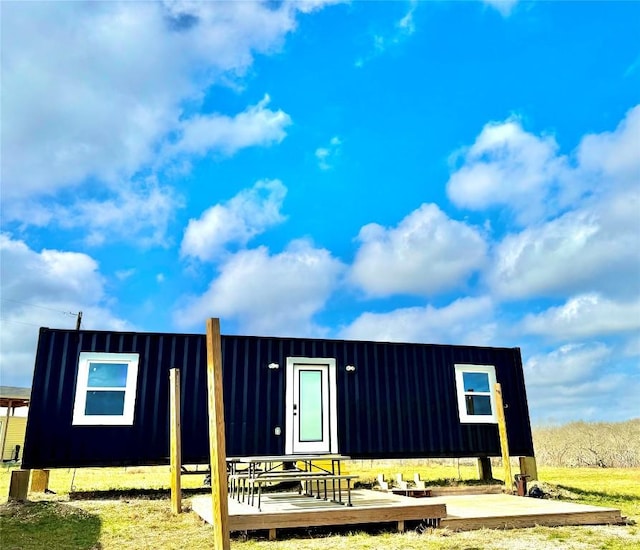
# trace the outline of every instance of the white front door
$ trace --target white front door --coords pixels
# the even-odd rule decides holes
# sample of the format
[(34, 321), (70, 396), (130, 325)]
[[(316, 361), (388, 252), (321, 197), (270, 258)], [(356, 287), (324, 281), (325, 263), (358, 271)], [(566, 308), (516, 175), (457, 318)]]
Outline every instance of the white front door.
[(285, 453), (290, 454), (329, 453), (337, 453), (337, 415), (335, 382), (336, 376), (334, 359), (299, 358), (287, 358), (287, 381), (286, 404), (287, 416)]

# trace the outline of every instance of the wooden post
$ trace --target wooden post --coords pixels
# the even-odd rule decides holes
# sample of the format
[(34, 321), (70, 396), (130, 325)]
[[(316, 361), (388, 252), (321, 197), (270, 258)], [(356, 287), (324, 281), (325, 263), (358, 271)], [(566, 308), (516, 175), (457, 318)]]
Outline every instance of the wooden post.
[(30, 470), (17, 469), (11, 471), (10, 485), (9, 490), (8, 500), (26, 501), (27, 499), (29, 484)]
[(218, 318), (210, 318), (207, 322), (207, 370), (208, 392), (209, 427), (212, 502), (212, 515), (214, 538), (214, 550), (230, 550), (230, 542), (228, 522), (228, 494), (227, 485), (225, 431), (223, 393), (222, 360), (220, 330), (220, 322)]
[(479, 457), (477, 460), (478, 475), (478, 479), (484, 481), (491, 481), (493, 478), (491, 461), (490, 457)]
[(501, 387), (500, 383), (495, 383), (495, 390), (496, 404), (501, 450), (505, 476), (505, 486), (506, 492), (511, 494), (513, 491), (513, 480), (511, 470), (509, 449), (505, 417), (504, 412), (504, 406)]
[(173, 514), (180, 514), (182, 510), (181, 503), (181, 470), (182, 466), (181, 455), (181, 440), (180, 395), (180, 373), (179, 369), (173, 368), (169, 370), (170, 387), (170, 465), (171, 487), (171, 510)]
[(50, 469), (42, 470), (37, 469), (32, 471), (31, 477), (30, 490), (31, 492), (35, 492), (44, 493), (48, 489), (48, 485), (50, 473)]
[(538, 480), (537, 464), (535, 457), (519, 457), (520, 470), (520, 474), (529, 476), (527, 480), (528, 482)]
[(13, 401), (9, 400), (7, 405), (6, 412), (5, 421), (2, 425), (2, 433), (0, 437), (1, 442), (0, 447), (0, 461), (4, 461), (5, 457), (4, 455), (8, 429), (9, 425), (10, 413)]

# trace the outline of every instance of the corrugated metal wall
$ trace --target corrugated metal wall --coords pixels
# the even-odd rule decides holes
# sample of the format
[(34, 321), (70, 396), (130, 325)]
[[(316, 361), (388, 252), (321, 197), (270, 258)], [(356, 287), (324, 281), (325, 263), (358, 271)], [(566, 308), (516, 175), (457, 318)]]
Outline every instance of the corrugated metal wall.
[[(459, 424), (453, 364), (458, 363), (492, 364), (503, 387), (511, 454), (533, 456), (533, 449), (520, 354), (518, 349), (278, 338), (222, 336), (222, 343), (227, 455), (284, 454), (286, 357), (315, 357), (336, 358), (339, 449), (344, 454), (360, 458), (481, 456), (501, 454), (496, 425)], [(41, 329), (23, 463), (25, 468), (120, 464), (166, 464), (168, 453), (168, 370), (173, 367), (180, 368), (182, 383), (183, 458), (187, 462), (206, 462), (208, 458), (206, 356), (206, 338), (202, 335), (98, 332)], [(71, 426), (78, 356), (81, 351), (116, 352), (137, 352), (141, 356), (134, 426)], [(266, 366), (275, 361), (281, 368), (273, 371)], [(345, 365), (355, 365), (355, 372), (346, 372)], [(282, 427), (282, 436), (273, 433), (276, 426)]]

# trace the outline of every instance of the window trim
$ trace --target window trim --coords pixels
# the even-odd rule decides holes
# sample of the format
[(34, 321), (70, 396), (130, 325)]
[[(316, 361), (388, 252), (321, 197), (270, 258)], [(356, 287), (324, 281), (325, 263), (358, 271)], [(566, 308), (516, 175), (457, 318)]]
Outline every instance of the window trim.
[[(113, 353), (91, 352), (81, 352), (79, 356), (72, 424), (76, 426), (85, 426), (114, 425), (129, 426), (133, 425), (136, 399), (137, 377), (139, 362), (139, 353)], [(89, 377), (89, 367), (92, 362), (128, 364), (126, 384), (123, 388), (117, 388), (117, 391), (124, 391), (125, 395), (123, 413), (119, 415), (89, 415), (85, 414), (87, 395), (88, 391), (94, 391), (98, 388), (93, 388), (88, 385)], [(112, 391), (116, 388), (100, 387), (99, 391)]]
[[(457, 398), (460, 422), (463, 423), (489, 423), (498, 424), (496, 408), (495, 390), (496, 378), (495, 365), (463, 364), (455, 364), (455, 374)], [(466, 403), (465, 398), (467, 394), (464, 390), (464, 386), (463, 373), (484, 373), (488, 375), (489, 379), (489, 392), (481, 392), (477, 395), (489, 395), (492, 414), (488, 415), (471, 415), (467, 413)]]

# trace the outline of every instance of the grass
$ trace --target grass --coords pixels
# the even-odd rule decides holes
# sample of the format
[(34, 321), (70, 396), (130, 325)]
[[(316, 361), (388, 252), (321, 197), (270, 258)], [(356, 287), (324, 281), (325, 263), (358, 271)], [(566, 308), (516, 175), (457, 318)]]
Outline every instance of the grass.
[(97, 545), (101, 532), (101, 520), (99, 516), (81, 508), (60, 502), (29, 502), (24, 504), (13, 504), (3, 505), (0, 515), (0, 540), (3, 548), (33, 548), (38, 540), (43, 548), (45, 543), (49, 548), (66, 549), (92, 548)]
[(541, 479), (571, 493), (577, 502), (622, 509), (622, 513), (634, 521), (640, 524), (640, 468), (615, 468), (610, 469), (594, 468), (556, 468), (544, 467), (539, 469)]
[(470, 461), (445, 460), (436, 462), (432, 462), (416, 459), (406, 459), (408, 460), (382, 461), (365, 460), (361, 461), (348, 461), (345, 465), (345, 471), (357, 474), (362, 485), (369, 485), (376, 481), (378, 474), (383, 474), (387, 480), (395, 480), (396, 474), (401, 473), (406, 480), (413, 480), (414, 473), (419, 473), (422, 479), (428, 479), (430, 485), (456, 485), (460, 483), (478, 483), (477, 476), (477, 469), (474, 462)]
[[(0, 504), (0, 548), (7, 550), (153, 549), (196, 548), (211, 546), (211, 528), (205, 525), (192, 513), (171, 516), (167, 497), (156, 499), (131, 498), (80, 500), (69, 500), (72, 484), (77, 491), (103, 491), (126, 488), (167, 489), (169, 481), (168, 467), (150, 468), (97, 469), (67, 470), (51, 471), (50, 487), (56, 495), (34, 495), (28, 504)], [(232, 540), (233, 550), (248, 550), (351, 549), (358, 550), (388, 548), (403, 550), (422, 548), (449, 550), (542, 548), (623, 550), (640, 546), (640, 529), (637, 525), (550, 528), (540, 527), (507, 531), (482, 530), (464, 533), (416, 528), (402, 535), (377, 526), (367, 529), (339, 528), (279, 530), (279, 541), (265, 541), (263, 533), (252, 534), (248, 541), (238, 537)], [(540, 468), (540, 477), (545, 482), (564, 489), (563, 494), (579, 502), (618, 508), (631, 519), (640, 522), (640, 469)], [(373, 463), (367, 462), (349, 463), (349, 471), (372, 481), (380, 471), (392, 478), (398, 471), (411, 478), (416, 470), (426, 479), (455, 484), (461, 478), (473, 479), (476, 474), (474, 466), (455, 463), (436, 464), (412, 461)], [(9, 469), (0, 469), (0, 497), (8, 494)], [(203, 482), (200, 476), (183, 477), (185, 486), (195, 488)], [(190, 503), (188, 498), (183, 502), (188, 510)]]

